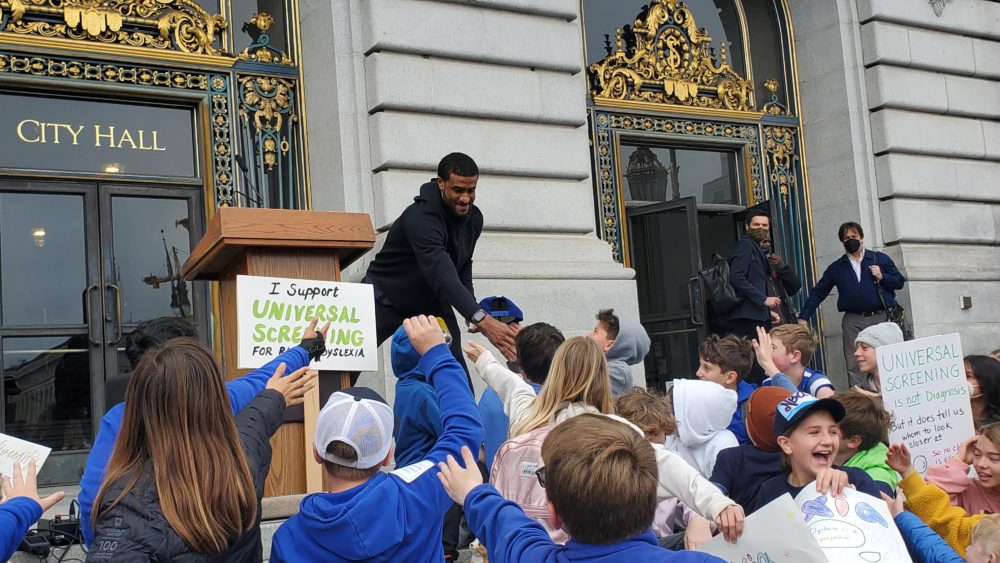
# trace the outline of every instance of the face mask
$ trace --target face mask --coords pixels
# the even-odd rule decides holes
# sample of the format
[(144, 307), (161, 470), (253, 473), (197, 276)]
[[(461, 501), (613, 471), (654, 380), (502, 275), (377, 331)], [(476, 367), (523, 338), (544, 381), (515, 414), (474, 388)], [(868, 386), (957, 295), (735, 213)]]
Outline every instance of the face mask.
[(970, 399), (975, 399), (981, 397), (983, 393), (975, 394), (979, 389), (977, 384), (967, 379), (967, 388), (969, 393)]
[(763, 228), (753, 228), (748, 230), (748, 235), (753, 239), (759, 243), (769, 238), (769, 229)]
[(843, 243), (845, 250), (849, 253), (854, 254), (860, 249), (861, 245), (861, 241), (854, 239), (846, 239)]

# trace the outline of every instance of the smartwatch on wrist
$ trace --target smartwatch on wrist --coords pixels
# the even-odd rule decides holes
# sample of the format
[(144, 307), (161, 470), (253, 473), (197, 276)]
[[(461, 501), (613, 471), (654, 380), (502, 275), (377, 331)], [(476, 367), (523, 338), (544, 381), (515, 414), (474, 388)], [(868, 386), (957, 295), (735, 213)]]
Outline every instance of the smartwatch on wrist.
[(480, 308), (474, 313), (470, 319), (472, 323), (477, 325), (481, 322), (486, 318), (488, 314), (484, 309)]

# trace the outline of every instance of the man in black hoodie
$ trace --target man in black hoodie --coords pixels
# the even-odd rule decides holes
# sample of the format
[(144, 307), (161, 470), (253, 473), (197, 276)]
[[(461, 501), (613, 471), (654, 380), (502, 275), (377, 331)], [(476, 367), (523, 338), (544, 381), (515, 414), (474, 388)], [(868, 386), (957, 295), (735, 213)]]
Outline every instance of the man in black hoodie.
[(513, 328), (493, 318), (480, 307), (474, 293), (472, 278), (472, 257), (483, 226), (483, 215), (474, 203), (479, 173), (478, 167), (471, 157), (461, 153), (450, 153), (441, 160), (438, 167), (438, 177), (421, 186), (419, 194), (391, 226), (383, 247), (370, 265), (363, 281), (374, 285), (377, 335), (379, 345), (395, 332), (405, 318), (421, 314), (433, 315), (444, 319), (452, 336), (451, 351), (468, 375), (468, 370), (462, 353), (461, 331), (453, 312), (456, 308), (471, 326), (470, 330), (482, 332), (508, 359), (515, 357)]

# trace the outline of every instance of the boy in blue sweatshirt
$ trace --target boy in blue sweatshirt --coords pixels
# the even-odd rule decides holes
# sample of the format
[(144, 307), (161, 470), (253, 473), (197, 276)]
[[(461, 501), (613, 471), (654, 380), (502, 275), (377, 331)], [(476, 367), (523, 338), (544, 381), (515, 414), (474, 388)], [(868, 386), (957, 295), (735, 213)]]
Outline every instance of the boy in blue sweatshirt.
[[(268, 381), (281, 364), (285, 364), (285, 373), (290, 374), (309, 365), (310, 358), (317, 359), (325, 352), (325, 338), (330, 326), (329, 322), (317, 332), (318, 319), (313, 319), (303, 332), (303, 337), (299, 346), (289, 349), (270, 362), (242, 377), (226, 383), (234, 415), (248, 405), (259, 392), (263, 391)], [(81, 527), (85, 543), (90, 547), (94, 539), (91, 520), (93, 503), (103, 481), (104, 473), (111, 456), (124, 414), (125, 404), (121, 402), (114, 406), (102, 417), (99, 430), (85, 465), (85, 469), (81, 479), (78, 497)], [(130, 336), (126, 348), (131, 364), (135, 366), (145, 351), (160, 345), (173, 338), (190, 336), (198, 338), (193, 326), (186, 332), (177, 323), (157, 324), (158, 318), (137, 328)]]
[(434, 317), (419, 316), (404, 320), (403, 326), (414, 348), (422, 356), (416, 367), (435, 388), (443, 429), (439, 439), (423, 460), (387, 474), (379, 470), (392, 459), (393, 412), (388, 404), (371, 389), (351, 388), (334, 393), (318, 415), (314, 453), (316, 461), (322, 464), (327, 478), (327, 492), (307, 496), (301, 503), (300, 512), (287, 520), (274, 535), (270, 561), (442, 561), (444, 557), (441, 541), (443, 516), (452, 503), (435, 476), (434, 465), (450, 455), (457, 456), (461, 448), (479, 448), (482, 437), (482, 427), (465, 373), (445, 344), (444, 334)]
[(3, 492), (4, 500), (0, 507), (0, 561), (7, 561), (17, 549), (29, 527), (41, 517), (44, 511), (54, 507), (64, 496), (64, 492), (57, 492), (43, 499), (39, 498), (37, 491), (36, 463), (33, 459), (28, 463), (27, 473), (23, 475), (19, 463), (14, 462), (12, 475), (6, 472), (0, 472), (0, 482)]
[(624, 423), (597, 414), (582, 414), (561, 423), (551, 430), (542, 445), (543, 466), (535, 472), (540, 485), (545, 488), (551, 521), (572, 537), (565, 545), (554, 544), (543, 526), (527, 516), (519, 506), (503, 498), (491, 485), (483, 484), (471, 450), (463, 447), (464, 468), (450, 455), (447, 463), (440, 463), (438, 476), (452, 499), (463, 504), (471, 527), (486, 547), (490, 561), (568, 562), (584, 560), (593, 563), (625, 561), (677, 562), (723, 562), (720, 558), (702, 553), (666, 550), (660, 547), (650, 528), (655, 513), (658, 472), (653, 447), (638, 433)]
[(390, 357), (393, 372), (397, 379), (395, 388), (396, 394), (393, 410), (395, 421), (395, 428), (393, 435), (395, 442), (395, 467), (405, 467), (423, 459), (435, 444), (443, 429), (435, 391), (418, 365), (421, 357), (410, 341), (403, 327), (399, 327), (392, 337)]

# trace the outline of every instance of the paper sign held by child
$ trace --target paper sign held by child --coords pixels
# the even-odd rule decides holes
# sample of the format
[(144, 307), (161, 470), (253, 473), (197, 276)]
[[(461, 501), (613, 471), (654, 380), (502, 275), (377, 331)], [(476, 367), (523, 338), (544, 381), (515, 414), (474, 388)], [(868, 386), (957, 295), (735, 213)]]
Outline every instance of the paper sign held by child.
[(12, 474), (14, 462), (20, 463), (22, 472), (27, 470), (29, 461), (34, 460), (36, 464), (36, 470), (40, 471), (52, 449), (5, 434), (0, 434), (0, 472), (8, 475)]
[(902, 538), (884, 502), (869, 495), (847, 488), (839, 496), (817, 493), (814, 482), (804, 488), (794, 500), (786, 494), (747, 517), (743, 534), (737, 544), (728, 544), (720, 535), (700, 549), (734, 563), (844, 563), (848, 562), (889, 563), (910, 560)]

